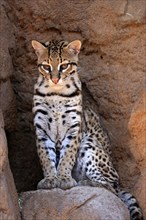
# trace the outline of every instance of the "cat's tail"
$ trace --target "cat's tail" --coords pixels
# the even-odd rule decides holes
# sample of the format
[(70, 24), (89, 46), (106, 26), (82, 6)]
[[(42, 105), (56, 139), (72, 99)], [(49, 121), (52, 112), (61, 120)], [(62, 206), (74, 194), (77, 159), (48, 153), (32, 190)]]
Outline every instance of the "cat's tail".
[(118, 192), (118, 196), (124, 203), (129, 210), (130, 214), (130, 219), (133, 220), (144, 220), (141, 208), (139, 206), (137, 201), (135, 197), (128, 192), (123, 191), (119, 191), (121, 192)]

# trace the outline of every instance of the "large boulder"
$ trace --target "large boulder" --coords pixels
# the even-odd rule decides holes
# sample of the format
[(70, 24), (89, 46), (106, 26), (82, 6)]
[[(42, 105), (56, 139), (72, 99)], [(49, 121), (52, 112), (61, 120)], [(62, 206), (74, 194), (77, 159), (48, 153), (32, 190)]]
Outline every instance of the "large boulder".
[(12, 33), (12, 27), (11, 23), (8, 18), (2, 0), (0, 3), (1, 8), (0, 13), (0, 32), (2, 33), (1, 37), (0, 50), (0, 219), (5, 220), (19, 220), (20, 216), (18, 204), (18, 197), (12, 173), (11, 172), (8, 157), (8, 152), (7, 141), (5, 132), (5, 128), (10, 133), (16, 126), (16, 111), (15, 96), (12, 87), (10, 79), (12, 75), (13, 71), (12, 59), (9, 49), (14, 47), (14, 37)]
[(20, 220), (20, 216), (18, 204), (18, 197), (17, 195), (13, 177), (11, 172), (8, 159), (8, 155), (7, 142), (4, 129), (4, 123), (2, 113), (0, 109), (0, 219), (3, 220)]
[(130, 219), (128, 211), (124, 204), (113, 194), (105, 189), (101, 188), (83, 187), (76, 187), (65, 191), (60, 189), (46, 190), (42, 190), (26, 192), (22, 193), (20, 197), (21, 202), (22, 218), (24, 220), (66, 220), (98, 220), (128, 220)]

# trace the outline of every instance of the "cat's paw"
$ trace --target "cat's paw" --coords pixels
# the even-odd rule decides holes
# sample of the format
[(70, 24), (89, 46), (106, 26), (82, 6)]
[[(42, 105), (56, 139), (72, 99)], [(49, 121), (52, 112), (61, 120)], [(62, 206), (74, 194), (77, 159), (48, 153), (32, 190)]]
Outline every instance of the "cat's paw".
[(58, 187), (65, 190), (65, 189), (69, 189), (75, 186), (77, 186), (77, 182), (74, 180), (76, 179), (74, 179), (70, 176), (59, 176), (59, 186)]
[(39, 182), (37, 186), (37, 189), (48, 189), (57, 188), (59, 184), (59, 182), (57, 176), (52, 176), (54, 177), (46, 177)]

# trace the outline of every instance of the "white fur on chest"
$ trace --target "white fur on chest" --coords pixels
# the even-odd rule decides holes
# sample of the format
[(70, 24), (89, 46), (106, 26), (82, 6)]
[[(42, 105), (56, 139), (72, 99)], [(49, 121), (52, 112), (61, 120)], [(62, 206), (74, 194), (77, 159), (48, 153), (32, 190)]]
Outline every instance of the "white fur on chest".
[(51, 128), (50, 135), (53, 136), (53, 139), (57, 140), (57, 139), (61, 141), (64, 137), (71, 126), (76, 123), (80, 123), (81, 121), (81, 115), (78, 115), (77, 112), (82, 112), (81, 97), (76, 97), (68, 99), (62, 97), (56, 96), (53, 97), (46, 97), (46, 103), (50, 104), (47, 106), (48, 116), (49, 117), (53, 119), (51, 124)]
[[(81, 95), (76, 96), (71, 98), (62, 97), (57, 95), (53, 95), (51, 96), (47, 96), (40, 99), (38, 96), (34, 96), (35, 100), (39, 99), (40, 102), (41, 100), (41, 106), (34, 106), (33, 110), (34, 114), (38, 109), (42, 108), (41, 109), (47, 112), (47, 115), (41, 115), (41, 123), (48, 134), (54, 142), (62, 141), (70, 127), (75, 124), (77, 123), (81, 123), (81, 114), (78, 114), (79, 112), (81, 113), (82, 111), (82, 100)], [(35, 117), (36, 124), (39, 119), (40, 121), (39, 117)], [(48, 123), (50, 128), (49, 130), (48, 128)]]
[[(77, 73), (72, 79), (70, 76), (66, 82), (61, 81), (60, 83), (56, 85), (52, 85), (46, 80), (44, 80), (42, 76), (39, 77), (37, 82), (35, 86), (34, 105), (33, 110), (34, 114), (40, 108), (46, 112), (47, 112), (47, 115), (41, 115), (41, 120), (39, 124), (41, 123), (46, 131), (53, 141), (57, 143), (58, 140), (61, 141), (63, 140), (70, 127), (77, 123), (81, 123), (82, 102), (81, 87), (81, 83), (79, 79)], [(35, 122), (39, 120), (39, 117), (35, 117)], [(76, 94), (72, 96), (73, 93), (77, 93), (75, 92), (78, 91), (78, 94)], [(40, 105), (35, 105), (38, 101)]]

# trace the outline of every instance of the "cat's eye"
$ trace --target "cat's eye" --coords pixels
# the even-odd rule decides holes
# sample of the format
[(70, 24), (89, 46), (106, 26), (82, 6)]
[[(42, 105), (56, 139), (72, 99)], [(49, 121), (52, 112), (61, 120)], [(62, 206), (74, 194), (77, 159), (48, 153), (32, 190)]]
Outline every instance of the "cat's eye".
[(49, 65), (44, 65), (42, 64), (43, 69), (46, 71), (51, 72), (51, 66)]
[(69, 64), (64, 64), (60, 65), (60, 71), (62, 71), (66, 69), (67, 69), (68, 65)]

